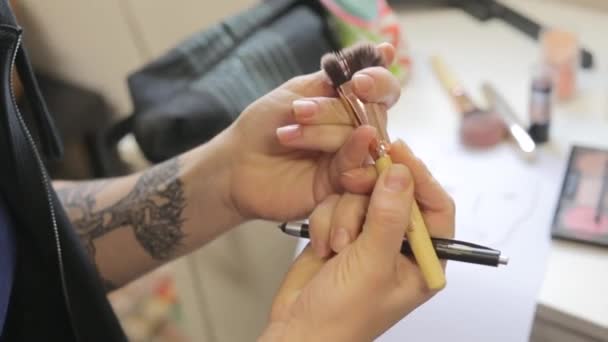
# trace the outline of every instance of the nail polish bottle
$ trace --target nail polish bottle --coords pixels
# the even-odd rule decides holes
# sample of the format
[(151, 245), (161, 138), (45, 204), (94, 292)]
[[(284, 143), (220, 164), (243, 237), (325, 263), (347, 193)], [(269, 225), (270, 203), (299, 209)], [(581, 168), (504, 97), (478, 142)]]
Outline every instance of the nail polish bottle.
[(539, 144), (549, 141), (549, 131), (551, 119), (553, 86), (552, 77), (552, 68), (545, 64), (541, 64), (534, 67), (531, 81), (529, 105), (529, 115), (530, 125), (528, 131), (532, 139)]

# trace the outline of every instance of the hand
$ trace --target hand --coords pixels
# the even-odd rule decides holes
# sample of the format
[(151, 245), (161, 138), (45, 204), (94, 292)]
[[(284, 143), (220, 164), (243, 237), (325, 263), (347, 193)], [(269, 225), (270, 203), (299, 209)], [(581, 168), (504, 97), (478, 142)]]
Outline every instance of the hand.
[(352, 242), (331, 244), (339, 253), (332, 257), (320, 258), (308, 245), (297, 259), (288, 273), (274, 301), (269, 324), (261, 339), (265, 341), (370, 341), (377, 337), (414, 309), (432, 297), (436, 293), (427, 289), (421, 273), (413, 260), (400, 254), (400, 248), (406, 227), (410, 220), (410, 209), (415, 196), (432, 236), (450, 238), (454, 236), (454, 219), (455, 213), (453, 201), (427, 170), (423, 163), (414, 156), (404, 143), (398, 142), (392, 146), (391, 154), (394, 164), (378, 178), (366, 211), (368, 198), (358, 195), (329, 196), (313, 213), (310, 230), (316, 234), (329, 234), (331, 228), (343, 228)]
[[(346, 180), (345, 171), (360, 167), (368, 155), (368, 147), (376, 133), (374, 128), (367, 126), (355, 128), (325, 74), (321, 71), (316, 73), (294, 78), (255, 102), (247, 108), (231, 127), (222, 134), (230, 146), (231, 164), (225, 170), (229, 173), (230, 201), (243, 218), (261, 218), (275, 220), (290, 220), (306, 217), (316, 205), (332, 194), (347, 190), (361, 193), (361, 187), (367, 187), (364, 181), (359, 182), (356, 177)], [(400, 93), (400, 84), (386, 68), (375, 67), (359, 71), (353, 78), (357, 95), (366, 101), (389, 107), (397, 101)], [(393, 60), (394, 50), (390, 44), (382, 44), (378, 46), (388, 64)]]
[[(369, 201), (369, 197), (363, 194), (371, 192), (375, 183), (375, 178), (371, 183), (369, 179), (361, 182), (360, 190), (362, 194), (345, 193), (341, 195), (332, 195), (328, 197), (317, 206), (309, 218), (309, 227), (311, 238), (311, 245), (319, 257), (326, 257), (332, 253), (339, 253), (344, 247), (352, 242), (360, 233), (365, 214)], [(414, 155), (407, 145), (399, 139), (393, 146), (390, 155), (395, 163), (402, 163), (408, 166), (414, 175), (417, 202), (424, 216), (425, 222), (429, 227), (454, 227), (454, 205), (451, 198), (441, 187), (430, 173), (424, 163)], [(374, 166), (369, 165), (349, 172), (357, 171), (363, 175), (375, 174)], [(429, 188), (436, 191), (428, 191)]]

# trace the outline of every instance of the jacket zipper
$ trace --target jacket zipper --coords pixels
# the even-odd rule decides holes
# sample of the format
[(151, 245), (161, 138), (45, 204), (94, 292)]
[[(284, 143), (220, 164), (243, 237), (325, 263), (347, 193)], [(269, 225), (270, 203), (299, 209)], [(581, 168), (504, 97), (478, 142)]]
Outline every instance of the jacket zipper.
[[(13, 90), (13, 80), (10, 76), (10, 94), (16, 111), (17, 117), (26, 135), (36, 159), (39, 168), (42, 175), (45, 189), (47, 202), (51, 216), (51, 221), (53, 229), (55, 244), (58, 260), (59, 273), (66, 307), (70, 320), (70, 326), (75, 337), (79, 340), (78, 335), (73, 323), (73, 316), (71, 308), (69, 295), (67, 289), (67, 285), (63, 260), (61, 242), (52, 199), (52, 193), (50, 189), (50, 182), (43, 163), (35, 144), (34, 140), (26, 125), (18, 107), (17, 102)], [(13, 53), (10, 71), (12, 73), (15, 68), (16, 57), (22, 40), (20, 33), (17, 38), (17, 42)]]

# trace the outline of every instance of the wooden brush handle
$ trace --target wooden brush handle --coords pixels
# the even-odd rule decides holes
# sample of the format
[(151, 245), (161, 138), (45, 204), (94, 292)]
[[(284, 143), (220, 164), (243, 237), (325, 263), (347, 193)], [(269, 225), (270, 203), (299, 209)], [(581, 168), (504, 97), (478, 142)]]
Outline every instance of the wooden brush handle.
[(442, 85), (447, 91), (452, 92), (461, 87), (459, 82), (456, 77), (447, 66), (441, 57), (437, 56), (433, 56), (431, 59), (431, 64), (436, 75)]
[[(419, 207), (415, 200), (412, 205), (411, 216), (411, 223), (405, 232), (414, 256), (429, 289), (434, 290), (439, 290), (445, 287), (446, 281), (443, 269), (432, 244), (431, 239)], [(392, 163), (390, 156), (386, 154), (375, 161), (376, 171), (380, 174), (389, 168)]]
[(478, 109), (470, 97), (466, 93), (464, 88), (450, 69), (446, 65), (441, 57), (437, 56), (433, 56), (431, 59), (431, 64), (436, 75), (442, 85), (451, 98), (458, 110), (462, 115), (478, 110)]

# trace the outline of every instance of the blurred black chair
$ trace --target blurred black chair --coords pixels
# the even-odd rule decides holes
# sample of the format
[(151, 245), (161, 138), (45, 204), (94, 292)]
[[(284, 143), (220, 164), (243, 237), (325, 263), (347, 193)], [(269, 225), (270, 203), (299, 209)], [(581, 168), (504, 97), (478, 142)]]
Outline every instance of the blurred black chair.
[[(87, 179), (123, 175), (130, 172), (127, 164), (123, 162), (119, 156), (117, 145), (120, 140), (126, 133), (125, 128), (130, 126), (130, 118), (116, 123), (115, 115), (111, 107), (103, 96), (91, 90), (57, 78), (41, 73), (36, 73), (40, 88), (63, 141), (65, 150), (62, 160), (46, 160), (47, 167), (53, 179)], [(20, 99), (19, 104), (26, 120), (31, 120), (31, 111), (26, 102)]]

